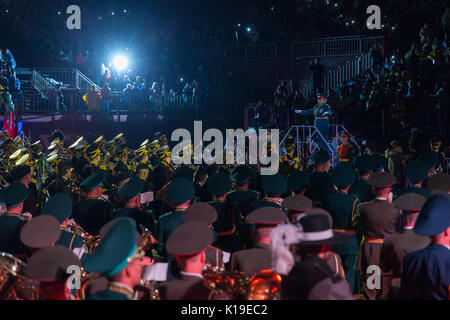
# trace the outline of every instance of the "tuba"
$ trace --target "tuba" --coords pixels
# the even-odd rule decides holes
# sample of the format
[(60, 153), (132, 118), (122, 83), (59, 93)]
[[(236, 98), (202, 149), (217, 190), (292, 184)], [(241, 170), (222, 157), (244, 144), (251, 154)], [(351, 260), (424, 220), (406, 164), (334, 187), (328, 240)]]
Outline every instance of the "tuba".
[(17, 258), (10, 254), (2, 252), (0, 252), (0, 300), (39, 300), (39, 287), (37, 282), (27, 278), (25, 274), (26, 264)]

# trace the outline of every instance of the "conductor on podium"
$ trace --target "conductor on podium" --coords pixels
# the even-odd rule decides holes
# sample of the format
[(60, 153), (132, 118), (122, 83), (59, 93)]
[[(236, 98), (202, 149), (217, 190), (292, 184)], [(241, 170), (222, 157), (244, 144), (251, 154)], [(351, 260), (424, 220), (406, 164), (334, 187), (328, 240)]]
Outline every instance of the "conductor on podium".
[[(328, 140), (329, 132), (329, 118), (333, 115), (330, 106), (326, 102), (327, 98), (322, 94), (318, 93), (317, 98), (318, 104), (313, 108), (305, 110), (297, 110), (294, 112), (303, 116), (309, 116), (314, 115), (315, 119), (314, 126), (317, 129), (324, 139)], [(315, 141), (319, 144), (320, 149), (326, 149), (326, 145), (323, 139), (319, 138)]]

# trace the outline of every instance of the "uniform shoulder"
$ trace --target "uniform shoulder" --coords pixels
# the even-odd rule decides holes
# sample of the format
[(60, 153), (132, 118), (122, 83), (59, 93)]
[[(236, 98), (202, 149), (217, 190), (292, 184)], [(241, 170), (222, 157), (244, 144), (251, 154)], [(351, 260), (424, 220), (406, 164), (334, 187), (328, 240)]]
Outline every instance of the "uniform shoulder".
[(369, 200), (371, 201), (362, 202), (358, 205), (361, 207), (367, 206), (369, 205), (373, 205), (375, 202), (375, 200)]
[(172, 212), (168, 212), (168, 213), (163, 214), (157, 219), (160, 220), (165, 220), (169, 218), (172, 214)]

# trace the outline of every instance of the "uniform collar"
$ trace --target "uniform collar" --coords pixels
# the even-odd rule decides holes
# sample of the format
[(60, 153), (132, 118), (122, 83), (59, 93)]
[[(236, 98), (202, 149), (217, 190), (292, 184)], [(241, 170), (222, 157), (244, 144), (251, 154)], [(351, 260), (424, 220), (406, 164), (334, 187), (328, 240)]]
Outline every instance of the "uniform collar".
[(437, 250), (442, 251), (446, 249), (446, 250), (450, 250), (450, 247), (446, 245), (439, 244), (433, 243), (431, 243), (429, 247), (434, 250)]
[(195, 273), (191, 273), (182, 271), (181, 270), (180, 275), (190, 277), (196, 277), (203, 280), (204, 279), (203, 275)]
[(108, 290), (114, 292), (122, 294), (126, 296), (127, 296), (128, 299), (133, 300), (134, 294), (134, 290), (128, 286), (122, 283), (116, 282), (111, 282), (108, 286)]
[(266, 249), (270, 248), (269, 247), (269, 245), (262, 243), (258, 242), (256, 245), (256, 247)]

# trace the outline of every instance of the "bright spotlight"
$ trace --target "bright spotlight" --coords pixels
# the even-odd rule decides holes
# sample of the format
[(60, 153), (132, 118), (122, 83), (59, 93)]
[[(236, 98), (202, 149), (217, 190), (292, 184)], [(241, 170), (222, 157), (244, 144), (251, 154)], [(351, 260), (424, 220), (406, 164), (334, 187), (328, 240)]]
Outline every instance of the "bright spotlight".
[(247, 27), (246, 30), (247, 32), (251, 32), (252, 28), (251, 30), (251, 27)]
[(128, 60), (125, 56), (119, 55), (115, 57), (113, 61), (114, 67), (119, 71), (121, 71), (125, 69), (128, 65)]

